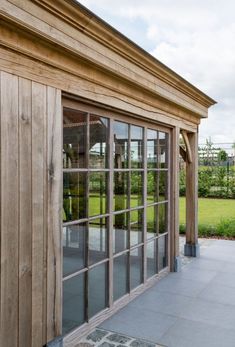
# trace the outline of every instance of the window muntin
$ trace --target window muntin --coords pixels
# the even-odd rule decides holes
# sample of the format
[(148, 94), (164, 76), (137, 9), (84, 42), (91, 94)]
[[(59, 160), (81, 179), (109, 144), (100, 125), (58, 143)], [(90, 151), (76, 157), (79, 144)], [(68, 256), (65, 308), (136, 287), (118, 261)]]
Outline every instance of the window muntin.
[[(167, 266), (168, 200), (168, 134), (164, 132), (142, 126), (133, 125), (125, 122), (80, 111), (64, 108), (64, 201), (63, 218), (64, 222), (63, 233), (64, 261), (64, 289), (67, 299), (71, 290), (71, 302), (76, 301), (78, 287), (80, 290), (78, 298), (80, 308), (84, 312), (70, 321), (69, 310), (66, 306), (68, 301), (64, 301), (63, 315), (64, 319), (64, 334), (89, 321), (92, 317), (111, 305), (143, 283), (147, 279), (155, 275), (163, 268)], [(113, 293), (109, 293), (109, 285), (112, 281)], [(100, 277), (99, 283), (96, 287), (98, 273)], [(146, 273), (144, 273), (144, 263), (146, 263)], [(97, 293), (99, 300), (94, 300)], [(112, 265), (110, 273), (110, 261)]]

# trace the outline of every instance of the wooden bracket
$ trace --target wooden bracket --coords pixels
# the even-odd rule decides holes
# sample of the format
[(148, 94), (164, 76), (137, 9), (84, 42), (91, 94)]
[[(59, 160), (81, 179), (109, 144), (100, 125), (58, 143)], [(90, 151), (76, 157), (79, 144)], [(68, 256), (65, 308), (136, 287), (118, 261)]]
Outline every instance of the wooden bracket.
[(187, 154), (185, 149), (181, 146), (180, 147), (180, 154), (182, 157), (184, 161), (185, 163), (187, 159)]
[[(187, 160), (190, 163), (192, 163), (192, 152), (190, 144), (188, 137), (187, 131), (183, 130), (181, 132), (186, 148)], [(181, 154), (183, 158), (185, 157)]]

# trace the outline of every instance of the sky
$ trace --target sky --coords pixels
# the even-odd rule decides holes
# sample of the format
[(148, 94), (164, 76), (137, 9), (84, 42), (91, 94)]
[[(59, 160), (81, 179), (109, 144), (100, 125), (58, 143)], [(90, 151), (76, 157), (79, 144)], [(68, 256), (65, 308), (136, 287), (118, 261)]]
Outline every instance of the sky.
[(166, 65), (215, 100), (217, 104), (209, 109), (209, 118), (202, 121), (199, 132), (199, 143), (203, 143), (210, 138), (213, 143), (230, 143), (235, 142), (235, 0), (229, 0), (114, 0), (80, 0), (81, 3)]

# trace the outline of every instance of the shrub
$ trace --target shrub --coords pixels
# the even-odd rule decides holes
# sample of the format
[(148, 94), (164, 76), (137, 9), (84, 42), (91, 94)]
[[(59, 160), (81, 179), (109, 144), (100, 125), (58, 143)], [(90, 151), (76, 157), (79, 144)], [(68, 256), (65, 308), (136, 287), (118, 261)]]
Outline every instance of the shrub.
[[(198, 236), (201, 237), (206, 237), (210, 238), (210, 237), (231, 238), (235, 238), (235, 218), (232, 218), (228, 219), (221, 219), (221, 220), (217, 225), (199, 224), (198, 227)], [(180, 234), (185, 234), (186, 230), (186, 228), (185, 224), (181, 224), (179, 230)]]

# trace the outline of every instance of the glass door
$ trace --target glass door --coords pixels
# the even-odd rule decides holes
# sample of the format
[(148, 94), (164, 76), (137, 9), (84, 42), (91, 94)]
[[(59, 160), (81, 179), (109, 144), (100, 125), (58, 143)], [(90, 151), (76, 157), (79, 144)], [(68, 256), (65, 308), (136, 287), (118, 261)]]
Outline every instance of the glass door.
[(63, 114), (63, 333), (66, 334), (89, 322), (103, 311), (107, 310), (141, 286), (168, 266), (168, 175), (168, 133), (142, 123), (135, 124), (134, 120), (113, 115), (101, 115), (100, 109), (95, 112), (89, 112), (71, 107), (64, 107)]

